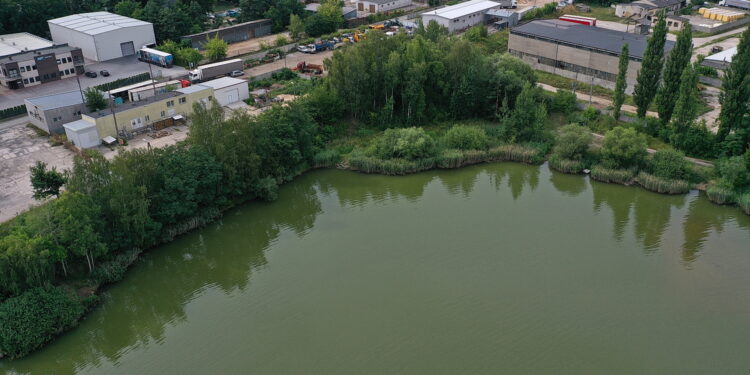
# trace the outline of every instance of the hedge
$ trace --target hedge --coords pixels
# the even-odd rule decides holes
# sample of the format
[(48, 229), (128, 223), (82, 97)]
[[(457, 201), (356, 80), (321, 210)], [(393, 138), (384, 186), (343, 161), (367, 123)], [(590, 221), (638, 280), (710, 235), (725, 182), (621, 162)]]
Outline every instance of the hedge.
[(146, 72), (133, 76), (119, 79), (96, 86), (94, 87), (101, 91), (107, 91), (130, 85), (141, 82), (151, 79), (150, 73)]
[(21, 105), (13, 107), (12, 107), (0, 110), (0, 119), (5, 119), (10, 118), (21, 115), (26, 113), (26, 110), (25, 105)]

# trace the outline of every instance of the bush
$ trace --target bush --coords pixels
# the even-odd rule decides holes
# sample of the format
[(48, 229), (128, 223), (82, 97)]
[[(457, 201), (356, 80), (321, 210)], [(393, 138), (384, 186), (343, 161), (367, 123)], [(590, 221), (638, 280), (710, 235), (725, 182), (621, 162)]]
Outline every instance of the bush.
[(282, 68), (281, 70), (272, 74), (271, 77), (274, 81), (285, 81), (293, 79), (298, 77), (297, 73), (288, 68)]
[(733, 189), (740, 188), (750, 183), (750, 172), (749, 172), (743, 156), (734, 156), (734, 157), (723, 159), (717, 164), (716, 168), (721, 180), (721, 184), (728, 188)]
[(544, 161), (544, 153), (537, 148), (530, 146), (532, 145), (512, 144), (505, 144), (488, 150), (488, 158), (492, 161), (513, 161), (531, 164), (538, 164)]
[(421, 128), (411, 127), (412, 128), (394, 129), (388, 129), (376, 140), (372, 154), (381, 159), (405, 158), (404, 159), (414, 160), (434, 157), (436, 153), (435, 141)]
[(749, 192), (742, 194), (736, 199), (737, 203), (740, 207), (746, 214), (750, 215), (750, 192)]
[(555, 145), (552, 152), (561, 159), (581, 160), (585, 157), (588, 149), (593, 137), (589, 129), (579, 125), (571, 124), (562, 127), (557, 135)]
[(13, 117), (22, 115), (26, 113), (26, 109), (25, 105), (20, 105), (18, 106), (12, 107), (0, 110), (0, 120)]
[(638, 174), (638, 183), (648, 190), (660, 193), (671, 194), (681, 194), (689, 192), (690, 188), (690, 184), (686, 180), (664, 178), (643, 172)]
[(735, 200), (735, 196), (734, 191), (724, 186), (716, 184), (710, 184), (706, 190), (706, 194), (709, 200), (717, 204), (723, 205), (724, 204), (732, 204)]
[(434, 159), (428, 158), (415, 160), (397, 159), (389, 159), (385, 160), (374, 157), (367, 156), (358, 150), (349, 155), (348, 162), (353, 169), (366, 173), (372, 173), (390, 175), (403, 175), (417, 172), (425, 170), (432, 169), (435, 165)]
[(562, 89), (558, 89), (553, 98), (552, 105), (552, 110), (566, 114), (569, 114), (576, 110), (577, 102), (577, 98), (575, 94), (570, 91)]
[(691, 171), (690, 164), (685, 158), (683, 153), (673, 150), (660, 150), (654, 153), (649, 161), (649, 171), (655, 176), (666, 179), (679, 179), (686, 180), (690, 178)]
[(612, 183), (626, 184), (630, 184), (635, 176), (635, 172), (630, 169), (615, 169), (607, 168), (604, 166), (597, 165), (592, 168), (591, 173), (591, 178), (598, 181)]
[(612, 169), (621, 169), (641, 166), (643, 163), (647, 154), (647, 141), (645, 136), (636, 132), (635, 130), (630, 128), (616, 127), (606, 133), (601, 151), (602, 159), (605, 167)]
[(455, 125), (445, 134), (444, 141), (448, 148), (463, 150), (486, 150), (488, 143), (488, 139), (487, 135), (483, 129), (475, 126), (467, 126)]
[(10, 298), (0, 304), (0, 353), (11, 358), (15, 358), (23, 356), (38, 348), (58, 334), (74, 326), (84, 311), (84, 307), (77, 297), (60, 288), (33, 288), (16, 297)]
[(575, 160), (567, 159), (563, 158), (556, 154), (553, 154), (549, 160), (549, 166), (553, 169), (565, 173), (575, 174), (580, 173), (585, 169), (585, 163), (579, 160)]

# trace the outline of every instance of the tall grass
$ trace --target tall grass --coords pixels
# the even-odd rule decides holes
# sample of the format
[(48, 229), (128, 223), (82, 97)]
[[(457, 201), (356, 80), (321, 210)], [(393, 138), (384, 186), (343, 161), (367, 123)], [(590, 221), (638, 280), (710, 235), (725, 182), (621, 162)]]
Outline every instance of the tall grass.
[(706, 190), (706, 194), (709, 200), (715, 203), (720, 205), (733, 203), (735, 200), (735, 195), (733, 190), (724, 187), (713, 183), (708, 186)]
[(630, 184), (633, 180), (635, 176), (635, 171), (628, 169), (611, 169), (598, 165), (592, 168), (591, 173), (591, 178), (598, 181), (612, 183), (626, 184)]
[(740, 207), (746, 214), (750, 215), (750, 192), (746, 192), (746, 193), (739, 195), (737, 199), (736, 198), (737, 203)]
[(686, 180), (660, 178), (654, 175), (643, 172), (638, 174), (638, 183), (643, 187), (648, 190), (660, 193), (673, 194), (683, 194), (689, 192), (690, 188), (690, 184)]
[(557, 155), (553, 154), (549, 159), (549, 165), (551, 168), (563, 173), (576, 174), (581, 173), (585, 168), (585, 163), (581, 161), (562, 158)]
[(337, 150), (333, 149), (329, 149), (317, 153), (314, 157), (314, 164), (315, 168), (332, 167), (339, 163), (341, 160), (341, 154)]
[(487, 152), (489, 160), (494, 161), (513, 161), (531, 164), (537, 164), (543, 162), (545, 156), (537, 149), (528, 145), (510, 144), (506, 144), (492, 148)]
[(414, 161), (403, 159), (381, 159), (367, 156), (359, 152), (354, 152), (349, 156), (348, 161), (350, 167), (355, 170), (365, 173), (372, 173), (388, 175), (403, 175), (431, 169), (435, 166), (435, 160), (431, 158), (414, 160)]

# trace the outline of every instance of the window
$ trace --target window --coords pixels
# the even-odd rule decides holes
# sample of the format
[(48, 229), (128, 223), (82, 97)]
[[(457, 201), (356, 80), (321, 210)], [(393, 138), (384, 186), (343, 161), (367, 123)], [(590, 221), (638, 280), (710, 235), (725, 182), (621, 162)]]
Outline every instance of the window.
[(182, 97), (183, 98), (179, 98), (179, 103), (182, 104), (186, 103), (186, 98)]
[(167, 106), (168, 107), (172, 107), (174, 106), (174, 102), (175, 101), (171, 100), (166, 102)]
[(161, 111), (160, 115), (161, 117), (165, 117), (165, 111)]
[(44, 74), (43, 77), (44, 80), (49, 79), (49, 74)]
[(37, 66), (35, 65), (33, 65), (32, 68), (33, 70), (37, 70)]
[(28, 84), (29, 82), (29, 80), (25, 78), (24, 77), (23, 82), (24, 84)]
[(57, 76), (57, 72), (52, 72), (51, 75), (52, 78), (56, 78)]
[(25, 67), (21, 66), (20, 69), (21, 72), (25, 72), (26, 71)]
[(72, 58), (71, 57), (67, 57), (67, 61), (68, 63), (72, 62)]
[(30, 66), (26, 66), (26, 70), (29, 72), (33, 71), (32, 70), (32, 67)]
[(35, 76), (35, 81), (38, 82), (40, 82), (40, 78), (38, 75), (36, 78)]

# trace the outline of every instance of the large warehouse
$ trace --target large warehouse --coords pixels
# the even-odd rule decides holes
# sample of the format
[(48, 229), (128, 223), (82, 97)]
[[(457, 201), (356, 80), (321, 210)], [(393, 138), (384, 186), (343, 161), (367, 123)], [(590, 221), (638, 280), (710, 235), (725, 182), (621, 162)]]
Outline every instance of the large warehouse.
[(53, 41), (57, 44), (67, 43), (68, 45), (81, 48), (84, 58), (96, 61), (104, 61), (126, 56), (134, 55), (135, 51), (146, 45), (155, 43), (153, 25), (147, 22), (106, 12), (95, 12), (72, 15), (47, 21)]
[(485, 0), (471, 0), (466, 2), (423, 13), (422, 14), (422, 21), (425, 26), (432, 20), (445, 27), (451, 32), (463, 30), (478, 24), (485, 24), (488, 20), (487, 11), (494, 9), (499, 9), (503, 7), (502, 4), (493, 1)]
[[(580, 81), (614, 89), (619, 66), (619, 56), (623, 45), (628, 43), (630, 60), (626, 76), (628, 86), (625, 92), (632, 93), (647, 43), (647, 36), (622, 32), (557, 20), (536, 20), (511, 29), (508, 47), (510, 53), (520, 58), (534, 68)], [(674, 47), (674, 42), (666, 41), (664, 50), (665, 54)]]

